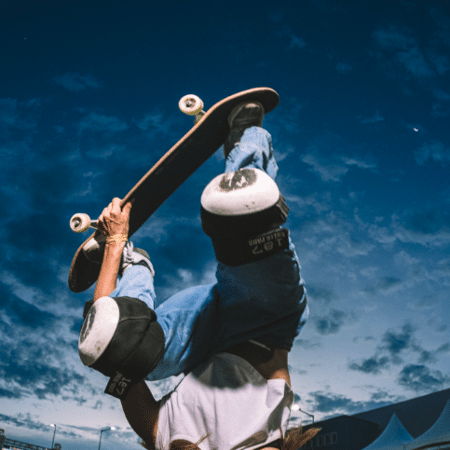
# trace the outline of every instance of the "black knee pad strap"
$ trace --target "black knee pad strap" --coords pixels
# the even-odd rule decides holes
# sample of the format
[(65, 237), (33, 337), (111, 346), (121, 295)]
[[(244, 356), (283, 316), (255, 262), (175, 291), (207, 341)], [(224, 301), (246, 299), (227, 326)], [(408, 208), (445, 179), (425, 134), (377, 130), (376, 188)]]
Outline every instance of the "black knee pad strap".
[(155, 369), (164, 351), (164, 334), (160, 325), (155, 321), (149, 327), (142, 340), (129, 356), (110, 378), (104, 393), (108, 394), (120, 399), (124, 399), (132, 387)]
[(273, 255), (281, 251), (289, 249), (289, 231), (283, 228), (280, 228), (258, 235), (252, 237), (244, 238), (212, 239), (216, 257), (219, 262), (229, 266), (237, 266), (261, 260)]

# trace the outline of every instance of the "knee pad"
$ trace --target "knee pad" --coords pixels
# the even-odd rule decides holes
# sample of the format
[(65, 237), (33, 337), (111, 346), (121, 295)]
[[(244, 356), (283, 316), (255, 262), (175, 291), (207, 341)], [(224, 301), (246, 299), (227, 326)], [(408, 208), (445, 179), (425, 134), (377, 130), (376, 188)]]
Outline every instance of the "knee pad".
[(136, 298), (124, 297), (113, 298), (107, 297), (102, 297), (96, 301), (87, 302), (85, 307), (84, 320), (80, 333), (79, 344), (79, 355), (83, 364), (111, 378), (104, 392), (120, 399), (124, 399), (133, 385), (140, 381), (156, 367), (164, 351), (165, 342), (163, 330), (156, 320), (156, 313), (152, 310), (142, 301)]
[(224, 264), (235, 266), (262, 259), (289, 247), (288, 230), (279, 227), (286, 221), (289, 210), (274, 180), (262, 170), (251, 168), (220, 175), (212, 180), (204, 189), (201, 199), (201, 209), (202, 227), (204, 231), (212, 240), (217, 259)]

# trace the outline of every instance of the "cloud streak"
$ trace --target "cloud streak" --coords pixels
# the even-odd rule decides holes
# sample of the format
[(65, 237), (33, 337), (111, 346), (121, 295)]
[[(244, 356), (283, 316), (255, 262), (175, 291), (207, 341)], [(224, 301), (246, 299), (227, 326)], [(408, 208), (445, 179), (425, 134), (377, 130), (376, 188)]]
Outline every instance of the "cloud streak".
[(76, 72), (69, 72), (65, 74), (54, 78), (55, 83), (59, 84), (66, 89), (72, 92), (78, 92), (83, 91), (89, 89), (98, 89), (102, 87), (102, 83), (91, 75), (82, 75)]
[(319, 413), (323, 414), (324, 418), (328, 418), (342, 414), (351, 415), (365, 411), (385, 406), (398, 399), (399, 398), (393, 398), (387, 394), (382, 392), (376, 392), (372, 394), (369, 400), (363, 401), (356, 401), (342, 394), (336, 394), (326, 391), (320, 390), (311, 392), (308, 394), (313, 398), (312, 403), (314, 406), (314, 410)]
[(450, 160), (450, 147), (443, 144), (442, 142), (434, 140), (434, 141), (425, 142), (419, 149), (414, 152), (414, 156), (416, 161), (419, 165), (423, 165), (428, 162), (435, 162), (440, 164), (444, 167), (447, 167)]
[(423, 47), (415, 36), (413, 30), (405, 26), (397, 26), (392, 24), (385, 26), (381, 26), (372, 32), (372, 38), (379, 53), (378, 56), (380, 63), (388, 62), (386, 67), (393, 76), (411, 76), (420, 79), (427, 79), (444, 73), (448, 69), (444, 69), (446, 57), (443, 55), (432, 54), (435, 50), (428, 47)]
[(346, 312), (339, 310), (335, 309), (331, 309), (327, 315), (323, 316), (316, 315), (313, 320), (316, 329), (319, 334), (324, 335), (330, 335), (339, 333), (342, 327), (350, 323), (354, 322), (354, 317), (350, 314)]
[(339, 144), (335, 142), (330, 138), (315, 139), (310, 145), (305, 153), (300, 156), (301, 161), (309, 166), (309, 170), (317, 174), (323, 182), (340, 182), (347, 173), (352, 169), (356, 169), (373, 171), (377, 168), (377, 164), (368, 157), (363, 158), (359, 156), (351, 156), (344, 154), (339, 148)]
[(433, 370), (423, 365), (408, 364), (404, 367), (398, 377), (398, 383), (402, 386), (417, 393), (437, 391), (442, 389), (450, 383), (450, 376), (442, 374), (442, 372), (438, 370)]
[(106, 132), (110, 132), (114, 133), (124, 131), (130, 127), (124, 122), (115, 116), (111, 116), (94, 112), (91, 112), (80, 121), (79, 127), (80, 131), (88, 130), (93, 131)]
[(417, 364), (409, 363), (403, 366), (397, 377), (397, 383), (409, 390), (420, 392), (428, 392), (445, 388), (450, 383), (450, 377), (443, 375), (441, 371), (432, 369), (424, 365), (424, 363), (436, 363), (438, 355), (446, 354), (450, 352), (450, 344), (445, 343), (433, 350), (426, 350), (423, 346), (418, 343), (416, 336), (416, 330), (411, 324), (407, 323), (399, 330), (388, 329), (383, 335), (374, 355), (366, 359), (352, 361), (348, 364), (348, 368), (353, 371), (361, 372), (365, 374), (379, 375), (383, 372), (388, 371), (394, 366), (398, 366), (403, 364), (406, 356), (410, 362), (414, 354), (417, 359)]

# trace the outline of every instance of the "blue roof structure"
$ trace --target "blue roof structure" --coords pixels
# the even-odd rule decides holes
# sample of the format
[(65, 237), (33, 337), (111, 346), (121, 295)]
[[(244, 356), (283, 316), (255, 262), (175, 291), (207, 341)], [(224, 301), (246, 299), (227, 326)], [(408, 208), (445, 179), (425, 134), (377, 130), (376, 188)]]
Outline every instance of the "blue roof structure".
[(417, 438), (431, 428), (439, 418), (448, 400), (450, 400), (450, 389), (446, 389), (441, 391), (436, 392), (412, 399), (356, 414), (352, 417), (356, 417), (373, 422), (378, 424), (381, 430), (385, 429), (394, 413), (395, 413), (403, 425), (414, 438)]
[(445, 407), (436, 423), (428, 430), (412, 442), (405, 446), (405, 450), (416, 450), (428, 448), (440, 445), (450, 444), (450, 400), (448, 400)]
[(395, 413), (392, 416), (390, 421), (387, 426), (379, 437), (372, 443), (363, 450), (404, 450), (403, 445), (413, 441), (413, 437), (407, 431)]

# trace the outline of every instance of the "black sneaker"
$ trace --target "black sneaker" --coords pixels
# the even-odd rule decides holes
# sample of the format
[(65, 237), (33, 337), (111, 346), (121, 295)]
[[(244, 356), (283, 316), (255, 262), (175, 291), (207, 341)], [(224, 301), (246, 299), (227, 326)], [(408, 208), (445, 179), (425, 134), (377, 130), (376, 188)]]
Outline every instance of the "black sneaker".
[(253, 126), (261, 127), (265, 113), (263, 105), (257, 101), (250, 101), (248, 102), (240, 103), (232, 110), (228, 118), (228, 122), (230, 126), (230, 132), (224, 144), (224, 154), (226, 158), (232, 149), (237, 145), (245, 130), (246, 129)]
[(257, 126), (261, 128), (265, 112), (263, 105), (257, 101), (247, 102), (241, 103), (234, 107), (230, 114), (228, 118), (228, 122), (230, 126), (230, 129), (237, 128), (247, 128), (253, 126)]

